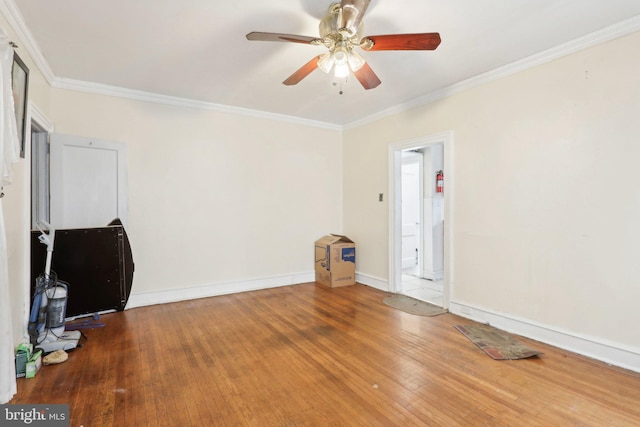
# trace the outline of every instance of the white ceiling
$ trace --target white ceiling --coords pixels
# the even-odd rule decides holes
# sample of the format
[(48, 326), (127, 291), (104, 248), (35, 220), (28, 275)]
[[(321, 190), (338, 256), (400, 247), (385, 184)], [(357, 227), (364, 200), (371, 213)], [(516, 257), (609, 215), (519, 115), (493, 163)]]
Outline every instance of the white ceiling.
[(624, 21), (635, 22), (640, 15), (640, 0), (373, 0), (364, 19), (364, 35), (425, 32), (439, 32), (443, 40), (436, 51), (366, 52), (361, 53), (382, 81), (379, 87), (366, 92), (353, 77), (345, 85), (341, 96), (331, 77), (318, 69), (296, 86), (283, 86), (281, 82), (310, 59), (324, 51), (323, 47), (302, 44), (246, 41), (245, 34), (252, 31), (275, 32), (317, 36), (319, 22), (332, 0), (108, 0), (1, 0), (17, 7), (32, 38), (56, 78), (95, 83), (318, 121), (336, 125), (345, 125), (415, 101), (455, 84), (567, 43)]

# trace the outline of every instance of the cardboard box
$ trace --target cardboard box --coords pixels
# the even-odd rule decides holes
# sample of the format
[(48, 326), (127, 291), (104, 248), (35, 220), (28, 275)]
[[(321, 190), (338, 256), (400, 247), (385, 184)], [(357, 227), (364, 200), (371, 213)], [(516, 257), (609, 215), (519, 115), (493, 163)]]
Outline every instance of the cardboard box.
[(343, 235), (331, 234), (318, 239), (315, 243), (315, 278), (316, 282), (329, 287), (338, 287), (351, 285), (355, 284), (356, 245), (352, 240)]

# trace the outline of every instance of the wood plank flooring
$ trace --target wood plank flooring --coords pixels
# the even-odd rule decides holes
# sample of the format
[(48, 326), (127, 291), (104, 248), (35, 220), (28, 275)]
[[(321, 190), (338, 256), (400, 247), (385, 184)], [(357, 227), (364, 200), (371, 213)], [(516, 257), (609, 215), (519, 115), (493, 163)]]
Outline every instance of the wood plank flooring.
[(34, 379), (18, 379), (18, 393), (11, 403), (69, 403), (72, 426), (476, 426), (640, 426), (640, 375), (523, 338), (524, 343), (545, 352), (541, 357), (516, 361), (494, 361), (452, 327), (472, 322), (448, 313), (435, 317), (412, 316), (383, 305), (382, 300), (388, 294), (362, 285), (330, 289), (312, 283), (141, 308), (101, 316), (106, 327), (84, 331), (89, 339), (61, 365), (44, 366)]

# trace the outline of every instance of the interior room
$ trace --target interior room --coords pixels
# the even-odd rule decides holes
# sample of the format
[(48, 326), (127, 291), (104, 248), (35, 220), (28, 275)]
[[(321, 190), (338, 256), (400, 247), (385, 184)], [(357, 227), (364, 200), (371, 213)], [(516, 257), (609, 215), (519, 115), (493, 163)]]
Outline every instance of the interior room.
[[(454, 2), (377, 0), (236, 2), (200, 1), (77, 2), (70, 0), (0, 0), (0, 26), (28, 73), (20, 153), (4, 183), (0, 200), (1, 402), (12, 404), (69, 404), (72, 425), (140, 425), (162, 418), (169, 425), (598, 425), (613, 420), (619, 425), (640, 424), (640, 335), (635, 328), (640, 322), (640, 235), (639, 146), (640, 124), (640, 2), (628, 0)], [(104, 327), (84, 331), (87, 341), (58, 366), (43, 366), (36, 378), (15, 378), (15, 346), (27, 340), (32, 297), (32, 231), (42, 218), (58, 229), (105, 226), (117, 216), (129, 237), (135, 270), (125, 310), (100, 314)], [(346, 236), (356, 244), (355, 285), (332, 288), (315, 283), (313, 242), (329, 233)], [(91, 194), (116, 210), (78, 208), (69, 186), (84, 187), (104, 164), (81, 161), (79, 170), (55, 159), (64, 143), (107, 153), (117, 167), (112, 198), (105, 191)], [(455, 329), (454, 325), (482, 323), (511, 333), (543, 354), (517, 361), (493, 361)], [(411, 296), (447, 310), (446, 314), (426, 318), (392, 310), (381, 301), (393, 293)], [(348, 59), (347, 77), (337, 74), (342, 52)], [(323, 27), (342, 27), (324, 36)]]

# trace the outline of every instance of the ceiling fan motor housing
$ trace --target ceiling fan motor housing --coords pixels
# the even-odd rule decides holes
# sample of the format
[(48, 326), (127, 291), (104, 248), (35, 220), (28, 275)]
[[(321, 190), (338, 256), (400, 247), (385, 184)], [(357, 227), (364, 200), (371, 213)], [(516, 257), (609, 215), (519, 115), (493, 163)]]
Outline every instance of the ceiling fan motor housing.
[(340, 27), (341, 25), (340, 32), (346, 32), (352, 36), (359, 32), (362, 19), (369, 5), (370, 0), (343, 0), (341, 4), (341, 9), (342, 13)]
[[(356, 27), (344, 27), (344, 16), (351, 12), (345, 12), (339, 3), (333, 3), (329, 8), (328, 14), (320, 21), (319, 28), (320, 37), (325, 41), (325, 44), (331, 45), (345, 41), (349, 41), (356, 45), (359, 43), (359, 39), (363, 26), (360, 20)], [(330, 48), (332, 46), (326, 46)]]

